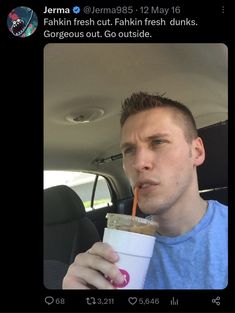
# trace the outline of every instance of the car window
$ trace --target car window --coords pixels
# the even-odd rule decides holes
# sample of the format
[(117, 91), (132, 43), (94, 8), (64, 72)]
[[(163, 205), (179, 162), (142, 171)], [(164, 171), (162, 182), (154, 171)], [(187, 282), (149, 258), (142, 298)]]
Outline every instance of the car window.
[(86, 211), (97, 209), (112, 205), (111, 196), (107, 181), (103, 176), (94, 174), (81, 172), (61, 171), (44, 171), (44, 189), (54, 186), (59, 185), (66, 185), (75, 191), (81, 199), (85, 207)]
[(95, 190), (94, 198), (94, 202), (92, 206), (95, 209), (112, 205), (110, 194), (110, 193), (107, 182), (105, 178), (101, 176), (99, 176), (97, 182), (97, 184)]

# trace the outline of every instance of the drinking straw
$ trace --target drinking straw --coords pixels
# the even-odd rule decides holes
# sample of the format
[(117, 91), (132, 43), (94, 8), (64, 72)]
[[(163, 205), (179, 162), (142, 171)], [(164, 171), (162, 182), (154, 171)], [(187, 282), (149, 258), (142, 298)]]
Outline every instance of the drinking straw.
[(136, 215), (137, 206), (138, 202), (138, 192), (139, 190), (137, 186), (134, 191), (134, 197), (132, 209), (132, 217), (135, 217)]

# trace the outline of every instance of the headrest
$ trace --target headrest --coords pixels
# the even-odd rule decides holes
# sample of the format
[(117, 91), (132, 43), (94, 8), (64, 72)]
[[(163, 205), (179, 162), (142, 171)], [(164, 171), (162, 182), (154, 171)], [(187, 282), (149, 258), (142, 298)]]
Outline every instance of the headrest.
[(63, 185), (58, 185), (60, 186), (55, 186), (44, 190), (44, 225), (52, 224), (56, 224), (65, 223), (79, 219), (86, 215), (85, 209), (83, 203), (77, 194), (77, 193), (67, 186)]
[(205, 160), (203, 164), (197, 168), (198, 174), (199, 189), (202, 190), (216, 188), (224, 187), (228, 186), (228, 121), (227, 121), (199, 129), (198, 132), (204, 143), (206, 154)]

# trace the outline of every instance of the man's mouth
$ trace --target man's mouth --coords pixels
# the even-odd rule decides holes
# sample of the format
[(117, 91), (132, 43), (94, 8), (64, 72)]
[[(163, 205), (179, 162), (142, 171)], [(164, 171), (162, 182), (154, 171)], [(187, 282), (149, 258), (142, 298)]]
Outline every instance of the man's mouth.
[(147, 187), (152, 186), (155, 184), (144, 183), (140, 185), (139, 188), (142, 189), (149, 188)]
[(135, 187), (138, 187), (140, 192), (149, 192), (153, 191), (158, 184), (156, 181), (150, 180), (142, 180), (144, 181), (140, 181), (135, 184)]

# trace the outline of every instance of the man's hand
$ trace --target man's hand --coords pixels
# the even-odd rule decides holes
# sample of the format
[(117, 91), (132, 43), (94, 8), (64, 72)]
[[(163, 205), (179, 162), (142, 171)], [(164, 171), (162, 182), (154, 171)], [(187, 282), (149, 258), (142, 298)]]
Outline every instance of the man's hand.
[[(122, 284), (124, 280), (123, 276), (116, 265), (114, 263), (118, 261), (119, 258), (117, 253), (113, 250), (111, 246), (106, 243), (100, 242), (96, 242), (87, 252), (83, 253), (77, 255), (73, 264), (71, 264), (66, 275), (63, 280), (63, 289), (116, 289), (109, 281), (109, 280), (114, 282), (117, 284)], [(106, 277), (110, 279), (108, 280), (106, 278)]]

